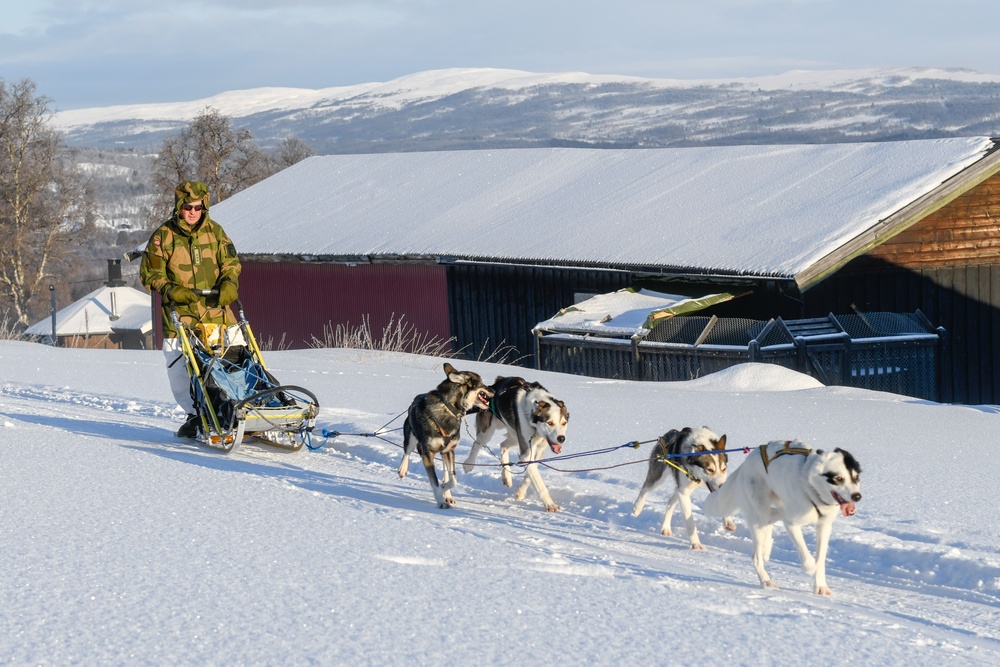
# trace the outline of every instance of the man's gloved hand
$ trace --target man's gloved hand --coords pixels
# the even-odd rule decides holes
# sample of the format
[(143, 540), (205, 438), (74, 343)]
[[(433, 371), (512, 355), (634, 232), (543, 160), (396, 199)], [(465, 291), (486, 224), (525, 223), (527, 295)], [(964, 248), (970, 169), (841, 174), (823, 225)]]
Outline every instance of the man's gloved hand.
[(174, 285), (166, 291), (167, 298), (177, 304), (192, 304), (198, 302), (198, 297), (191, 289), (178, 285)]
[(238, 296), (238, 289), (236, 284), (227, 279), (222, 281), (219, 285), (218, 291), (219, 289), (218, 302), (220, 307), (225, 307), (237, 300)]

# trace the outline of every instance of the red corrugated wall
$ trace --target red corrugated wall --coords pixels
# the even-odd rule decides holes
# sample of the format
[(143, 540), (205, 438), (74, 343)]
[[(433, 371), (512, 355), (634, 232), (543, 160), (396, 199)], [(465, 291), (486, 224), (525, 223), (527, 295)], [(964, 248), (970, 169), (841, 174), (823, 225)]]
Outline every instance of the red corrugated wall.
[(450, 337), (446, 270), (443, 266), (396, 264), (354, 265), (262, 262), (244, 259), (240, 283), (240, 294), (247, 318), (259, 342), (263, 345), (269, 342), (276, 348), (284, 336), (284, 348), (297, 349), (308, 347), (313, 338), (323, 339), (324, 326), (341, 324), (360, 325), (367, 316), (374, 337), (380, 337), (383, 327), (393, 319), (415, 326), (415, 330), (443, 341)]

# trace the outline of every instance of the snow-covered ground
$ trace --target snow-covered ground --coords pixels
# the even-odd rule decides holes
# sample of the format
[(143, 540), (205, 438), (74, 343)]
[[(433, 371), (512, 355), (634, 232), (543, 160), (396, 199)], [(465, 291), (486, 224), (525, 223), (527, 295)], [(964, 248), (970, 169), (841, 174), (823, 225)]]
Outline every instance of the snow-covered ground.
[[(771, 439), (798, 438), (815, 447), (845, 447), (862, 463), (862, 498), (856, 516), (836, 520), (827, 571), (833, 597), (816, 597), (782, 528), (776, 528), (770, 573), (782, 588), (761, 590), (751, 565), (749, 536), (742, 522), (734, 535), (696, 511), (705, 551), (690, 551), (679, 516), (672, 539), (658, 533), (669, 486), (654, 494), (639, 518), (629, 515), (652, 444), (551, 463), (542, 473), (562, 511), (548, 514), (534, 495), (518, 502), (500, 482), (495, 460), (486, 453), (472, 474), (459, 473), (456, 508), (440, 511), (416, 459), (407, 478), (398, 479), (401, 415), (415, 394), (430, 390), (443, 378), (440, 358), (334, 349), (272, 352), (266, 358), (280, 381), (309, 387), (321, 399), (320, 429), (355, 434), (313, 441), (318, 450), (290, 454), (249, 444), (226, 456), (172, 436), (182, 417), (170, 398), (160, 353), (72, 350), (0, 341), (0, 665), (437, 665), (557, 665), (778, 664), (1000, 665), (1000, 530), (992, 517), (1000, 492), (995, 436), (1000, 422), (997, 406), (946, 406), (894, 395), (820, 385), (807, 377), (772, 366), (748, 365), (686, 383), (635, 383), (562, 375), (482, 363), (455, 363), (484, 375), (517, 374), (540, 381), (568, 404), (571, 416), (565, 455), (648, 441), (674, 427), (706, 425), (728, 435), (729, 447), (753, 447)], [(457, 457), (462, 461), (472, 440), (465, 434)], [(731, 470), (746, 458), (740, 451), (730, 456)]]

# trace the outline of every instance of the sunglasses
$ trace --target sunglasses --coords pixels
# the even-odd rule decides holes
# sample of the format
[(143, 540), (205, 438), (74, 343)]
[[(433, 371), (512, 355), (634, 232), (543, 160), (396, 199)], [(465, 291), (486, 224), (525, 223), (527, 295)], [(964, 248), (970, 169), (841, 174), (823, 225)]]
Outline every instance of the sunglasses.
[(204, 206), (201, 204), (184, 204), (180, 207), (185, 211), (190, 211), (195, 210), (193, 211), (199, 212), (203, 210)]

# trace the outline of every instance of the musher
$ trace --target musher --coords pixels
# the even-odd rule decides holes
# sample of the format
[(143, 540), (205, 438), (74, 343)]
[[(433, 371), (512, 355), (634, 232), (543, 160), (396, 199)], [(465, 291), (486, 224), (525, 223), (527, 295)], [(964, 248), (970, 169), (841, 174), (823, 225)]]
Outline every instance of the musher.
[[(177, 432), (178, 437), (198, 437), (200, 424), (191, 393), (191, 379), (188, 374), (179, 339), (170, 316), (171, 302), (184, 325), (191, 328), (198, 322), (225, 325), (227, 338), (234, 344), (242, 344), (242, 335), (230, 306), (237, 298), (241, 266), (234, 244), (220, 225), (210, 218), (208, 209), (210, 197), (206, 184), (198, 181), (184, 181), (175, 188), (174, 214), (152, 234), (143, 255), (140, 270), (140, 279), (145, 288), (160, 293), (163, 303), (162, 319), (163, 347), (171, 390), (178, 404), (187, 414), (186, 420)], [(192, 290), (218, 290), (217, 295), (201, 296)]]

